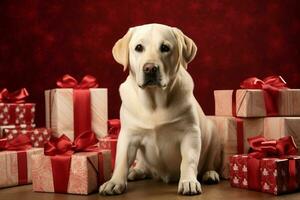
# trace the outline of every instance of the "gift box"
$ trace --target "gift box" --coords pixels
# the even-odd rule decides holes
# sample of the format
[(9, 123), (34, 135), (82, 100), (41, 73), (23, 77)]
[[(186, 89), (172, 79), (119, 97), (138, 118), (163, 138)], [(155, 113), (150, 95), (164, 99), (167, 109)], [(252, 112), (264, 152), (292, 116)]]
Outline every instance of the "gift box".
[(212, 116), (207, 117), (212, 120), (216, 126), (217, 133), (221, 139), (223, 151), (222, 154), (221, 177), (227, 179), (229, 178), (229, 157), (236, 154), (240, 154), (247, 153), (249, 149), (249, 145), (247, 141), (247, 137), (252, 137), (258, 135), (263, 135), (264, 131), (264, 118), (242, 118), (244, 119), (232, 117)]
[[(7, 142), (7, 139), (1, 139), (0, 142), (0, 188), (14, 186), (19, 185), (30, 184), (32, 181), (31, 167), (32, 168), (31, 156), (40, 154), (44, 153), (42, 148), (29, 148), (31, 147), (29, 139), (25, 136), (21, 135), (17, 139), (13, 141)], [(24, 137), (26, 138), (24, 141)]]
[(264, 119), (264, 136), (269, 139), (278, 139), (284, 136), (289, 136), (287, 135), (293, 136), (295, 142), (298, 147), (300, 146), (300, 117), (268, 117)]
[(36, 128), (34, 129), (4, 129), (4, 136), (6, 136), (8, 140), (11, 140), (21, 134), (28, 136), (28, 138), (30, 138), (31, 143), (33, 147), (44, 147), (44, 145), (50, 138), (52, 134), (52, 133), (51, 129), (43, 128)]
[(60, 136), (59, 133), (64, 133), (73, 141), (75, 135), (87, 130), (92, 130), (99, 137), (104, 137), (107, 133), (107, 89), (101, 88), (95, 88), (99, 86), (95, 78), (91, 76), (85, 76), (81, 82), (79, 83), (72, 77), (66, 74), (62, 79), (57, 82), (57, 85), (62, 88), (45, 91), (46, 113), (46, 127), (52, 129), (55, 136)]
[(273, 77), (268, 77), (263, 81), (256, 78), (251, 78), (247, 79), (240, 84), (243, 89), (233, 90), (214, 90), (215, 104), (215, 114), (219, 116), (227, 116), (250, 117), (280, 116), (300, 116), (300, 89), (287, 89), (286, 86), (281, 77), (275, 77), (271, 76)]
[(0, 92), (0, 125), (13, 125), (28, 124), (32, 124), (34, 123), (35, 111), (35, 104), (33, 103), (25, 103), (25, 98), (29, 95), (26, 89), (24, 88), (21, 89), (11, 93), (10, 93), (6, 88), (2, 90)]
[[(72, 155), (69, 172), (69, 174), (65, 174), (61, 177), (58, 176), (59, 172), (54, 173), (52, 166), (51, 160), (51, 156), (42, 155), (37, 155), (33, 156), (32, 167), (33, 191), (40, 192), (57, 192), (61, 193), (82, 194), (88, 194), (97, 191), (100, 183), (109, 179), (111, 175), (111, 168), (110, 164), (111, 162), (110, 151), (104, 149), (101, 153), (93, 152), (83, 152), (77, 153)], [(68, 176), (67, 187), (65, 191), (61, 191), (58, 187), (59, 187), (59, 183), (64, 176)], [(99, 168), (103, 170), (99, 172)], [(98, 180), (103, 178), (103, 181)]]
[(120, 130), (121, 126), (120, 121), (119, 119), (111, 119), (113, 120), (108, 120), (108, 136), (107, 136), (103, 138), (98, 138), (99, 142), (99, 145), (100, 149), (106, 149), (111, 151), (112, 158), (111, 163), (112, 161), (112, 167), (114, 170), (116, 155), (117, 143), (118, 137)]
[[(277, 195), (285, 193), (293, 192), (299, 189), (300, 179), (299, 180), (300, 166), (300, 156), (292, 155), (287, 155), (290, 153), (295, 154), (296, 150), (295, 146), (287, 141), (291, 141), (289, 137), (282, 138), (280, 142), (268, 141), (259, 137), (254, 139), (256, 140), (260, 140), (261, 144), (265, 142), (265, 146), (261, 148), (256, 148), (257, 152), (253, 152), (247, 155), (235, 155), (230, 157), (230, 183), (232, 187), (235, 187), (249, 189), (270, 193)], [(289, 146), (287, 152), (285, 152), (284, 146)], [(281, 147), (280, 143), (284, 143)], [(267, 152), (269, 151), (273, 151), (273, 153)]]
[(19, 125), (12, 125), (0, 126), (0, 138), (5, 137), (5, 132), (7, 132), (11, 129), (29, 130), (31, 130), (35, 128), (37, 126), (34, 124), (21, 124)]
[(108, 150), (100, 150), (96, 145), (98, 142), (94, 133), (88, 132), (84, 132), (75, 138), (73, 143), (67, 136), (63, 135), (58, 138), (53, 137), (45, 146), (44, 155), (37, 155), (32, 157), (32, 170), (33, 190), (39, 192), (53, 192), (60, 193), (83, 194), (88, 194), (92, 192), (97, 191), (100, 185), (101, 184), (110, 179), (112, 170), (111, 167), (111, 152)]

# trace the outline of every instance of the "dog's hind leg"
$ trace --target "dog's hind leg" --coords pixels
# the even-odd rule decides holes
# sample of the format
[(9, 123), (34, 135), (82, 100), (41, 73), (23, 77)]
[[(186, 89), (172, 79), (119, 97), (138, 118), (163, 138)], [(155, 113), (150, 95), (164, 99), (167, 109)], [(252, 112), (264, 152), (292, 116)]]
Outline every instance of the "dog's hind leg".
[(140, 150), (138, 150), (136, 159), (135, 164), (134, 166), (133, 166), (129, 169), (128, 178), (129, 181), (132, 181), (145, 179), (150, 177), (150, 172), (146, 166), (145, 162), (141, 154)]

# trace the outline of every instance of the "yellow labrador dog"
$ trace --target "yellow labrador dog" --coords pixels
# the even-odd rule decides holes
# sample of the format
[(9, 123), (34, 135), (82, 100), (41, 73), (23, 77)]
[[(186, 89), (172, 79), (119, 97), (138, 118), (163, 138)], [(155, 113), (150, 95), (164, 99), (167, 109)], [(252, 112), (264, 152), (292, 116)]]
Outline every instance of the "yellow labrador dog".
[[(113, 48), (113, 55), (116, 61), (124, 66), (124, 70), (129, 67), (129, 74), (126, 80), (119, 88), (122, 101), (120, 116), (122, 126), (120, 133), (117, 147), (116, 166), (111, 179), (99, 188), (99, 194), (109, 195), (120, 194), (126, 190), (127, 180), (134, 180), (149, 177), (161, 179), (165, 182), (179, 181), (178, 193), (186, 195), (193, 195), (202, 193), (200, 182), (196, 179), (198, 174), (202, 177), (203, 182), (214, 183), (219, 182), (218, 168), (220, 164), (220, 144), (219, 137), (214, 132), (214, 126), (206, 117), (193, 94), (193, 81), (187, 70), (187, 64), (194, 59), (197, 49), (195, 43), (178, 29), (160, 24), (148, 24), (129, 29), (126, 35), (118, 41)], [(129, 168), (136, 158), (137, 162), (134, 168)]]

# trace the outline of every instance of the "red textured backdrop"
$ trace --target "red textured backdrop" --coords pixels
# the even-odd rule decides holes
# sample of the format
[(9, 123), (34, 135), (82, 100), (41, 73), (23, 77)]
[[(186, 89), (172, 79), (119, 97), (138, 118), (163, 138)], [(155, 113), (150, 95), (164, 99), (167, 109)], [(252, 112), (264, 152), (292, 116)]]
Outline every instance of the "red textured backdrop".
[(109, 89), (109, 118), (118, 117), (120, 104), (118, 89), (119, 84), (125, 79), (126, 75), (112, 57), (111, 50), (116, 40), (124, 34), (129, 27), (146, 23), (156, 22), (178, 27), (194, 40), (198, 47), (198, 54), (188, 69), (195, 81), (195, 95), (207, 114), (214, 114), (213, 89), (222, 89), (236, 88), (241, 80), (250, 76), (257, 76), (262, 77), (273, 74), (280, 74), (287, 80), (290, 87), (300, 88), (300, 1), (296, 0), (281, 1), (273, 0), (268, 1), (258, 0), (230, 0), (220, 1), (214, 0), (192, 1), (171, 0), (167, 1), (85, 1), (81, 0), (57, 1), (25, 1), (1, 0), (0, 8), (0, 88), (6, 87), (13, 90), (26, 86), (31, 94), (29, 100), (37, 102), (37, 119), (38, 125), (44, 125), (44, 90), (55, 87), (55, 80), (66, 72), (79, 78), (86, 74), (95, 75), (100, 81), (101, 86)]

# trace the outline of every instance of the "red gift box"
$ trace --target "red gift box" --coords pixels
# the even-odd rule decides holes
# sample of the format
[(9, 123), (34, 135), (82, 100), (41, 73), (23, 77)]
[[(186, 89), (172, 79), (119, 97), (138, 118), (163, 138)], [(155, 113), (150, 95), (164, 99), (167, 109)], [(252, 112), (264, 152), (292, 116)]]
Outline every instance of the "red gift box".
[(291, 136), (282, 138), (276, 141), (274, 140), (268, 141), (261, 137), (250, 138), (250, 145), (254, 150), (253, 152), (247, 155), (235, 155), (230, 157), (230, 183), (232, 187), (244, 188), (270, 193), (277, 195), (298, 190), (299, 189), (300, 179), (300, 156), (293, 155), (298, 151)]
[(44, 147), (44, 144), (48, 141), (49, 141), (52, 134), (52, 133), (51, 129), (43, 128), (36, 128), (34, 129), (4, 129), (4, 135), (10, 140), (14, 139), (17, 136), (21, 134), (23, 135), (27, 135), (30, 140), (33, 147)]
[(111, 150), (112, 160), (112, 167), (114, 170), (116, 155), (117, 143), (118, 137), (121, 127), (120, 120), (118, 119), (110, 119), (112, 120), (108, 120), (108, 136), (107, 136), (103, 138), (99, 138), (99, 146), (102, 150), (103, 149)]
[(0, 126), (0, 138), (5, 137), (6, 137), (5, 131), (6, 132), (7, 132), (11, 129), (29, 130), (31, 130), (35, 128), (37, 126), (34, 124), (22, 124), (20, 125), (14, 125)]
[(9, 93), (7, 89), (3, 89), (0, 93), (0, 125), (9, 125), (14, 124), (12, 125), (27, 124), (32, 124), (34, 123), (35, 111), (35, 104), (33, 103), (25, 103), (25, 99), (28, 95), (28, 91), (24, 88), (12, 93)]

